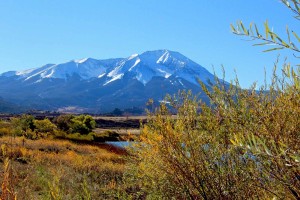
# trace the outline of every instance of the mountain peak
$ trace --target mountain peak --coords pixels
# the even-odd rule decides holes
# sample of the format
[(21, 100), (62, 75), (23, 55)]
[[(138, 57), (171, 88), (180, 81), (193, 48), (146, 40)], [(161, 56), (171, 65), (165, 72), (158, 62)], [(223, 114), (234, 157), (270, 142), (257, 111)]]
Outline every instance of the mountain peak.
[(127, 58), (129, 59), (127, 60), (130, 60), (135, 58), (139, 56), (139, 54), (133, 54)]
[(80, 64), (85, 62), (90, 58), (82, 58), (84, 59), (75, 60), (73, 61)]
[(82, 64), (88, 62), (96, 62), (99, 60), (92, 58), (88, 57), (88, 58), (77, 59), (73, 60), (72, 61), (78, 64)]
[(185, 56), (178, 52), (169, 50), (167, 49), (161, 49), (163, 50), (159, 50), (147, 51), (141, 54), (141, 57), (150, 57), (152, 59), (156, 60), (156, 63), (162, 63), (162, 64), (166, 62), (171, 59), (172, 60), (176, 60), (184, 62), (190, 62), (192, 61)]

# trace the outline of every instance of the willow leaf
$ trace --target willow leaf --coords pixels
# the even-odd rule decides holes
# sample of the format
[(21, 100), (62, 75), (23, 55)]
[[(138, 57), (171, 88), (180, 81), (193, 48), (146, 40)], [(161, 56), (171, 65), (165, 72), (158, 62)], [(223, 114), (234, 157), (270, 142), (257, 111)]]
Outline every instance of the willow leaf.
[(300, 39), (296, 32), (292, 31), (293, 35), (295, 36), (298, 41), (299, 43), (300, 41)]
[(256, 33), (259, 38), (261, 37), (261, 36), (255, 23), (254, 27), (255, 26)]
[(281, 50), (285, 48), (283, 47), (276, 47), (278, 48), (273, 48), (262, 51), (264, 52), (268, 52), (276, 50)]
[(270, 42), (263, 42), (265, 43), (261, 43), (253, 44), (253, 46), (262, 46), (270, 44)]

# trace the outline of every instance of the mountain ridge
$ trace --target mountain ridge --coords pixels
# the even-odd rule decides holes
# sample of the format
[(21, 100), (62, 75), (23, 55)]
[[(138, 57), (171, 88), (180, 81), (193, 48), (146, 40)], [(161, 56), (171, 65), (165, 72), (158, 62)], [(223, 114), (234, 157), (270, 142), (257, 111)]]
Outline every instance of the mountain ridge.
[(159, 102), (166, 93), (172, 94), (180, 90), (191, 90), (197, 93), (201, 92), (198, 82), (198, 78), (207, 85), (211, 82), (214, 82), (214, 76), (205, 68), (178, 52), (167, 50), (157, 50), (153, 51), (147, 51), (141, 54), (134, 54), (126, 58), (106, 59), (101, 59), (87, 58), (70, 61), (58, 64), (46, 64), (39, 68), (20, 71), (11, 71), (0, 74), (0, 96), (6, 100), (15, 104), (32, 108), (51, 110), (61, 110), (72, 107), (85, 112), (107, 112), (115, 108), (122, 108), (137, 107), (144, 108), (146, 102), (150, 97)]

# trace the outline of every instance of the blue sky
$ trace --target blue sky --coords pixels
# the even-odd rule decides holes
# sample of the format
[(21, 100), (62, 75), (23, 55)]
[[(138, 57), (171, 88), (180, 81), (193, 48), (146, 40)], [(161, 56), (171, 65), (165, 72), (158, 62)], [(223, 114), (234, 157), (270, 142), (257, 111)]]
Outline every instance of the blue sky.
[(256, 22), (261, 28), (263, 23), (267, 18), (274, 31), (284, 35), (286, 24), (290, 25), (290, 29), (298, 30), (298, 22), (293, 18), (291, 13), (277, 0), (228, 0), (224, 1), (216, 0), (123, 0), (30, 0), (20, 1), (0, 1), (0, 72), (39, 67), (48, 63), (59, 63), (81, 58), (90, 57), (101, 59), (116, 57), (126, 57), (136, 53), (141, 53), (148, 50), (167, 49), (180, 52), (213, 72), (213, 65), (217, 74), (221, 75), (221, 65), (225, 67), (227, 80), (234, 78), (234, 69), (236, 69), (238, 76), (243, 87), (248, 87), (252, 82), (257, 81), (262, 85), (264, 77), (264, 67), (270, 75), (273, 64), (280, 52), (282, 61), (288, 55), (292, 63), (297, 63), (297, 59), (293, 58), (288, 51), (284, 51), (268, 53), (262, 53), (263, 47), (252, 47), (253, 42), (248, 41), (231, 33), (230, 24), (242, 19), (245, 24)]

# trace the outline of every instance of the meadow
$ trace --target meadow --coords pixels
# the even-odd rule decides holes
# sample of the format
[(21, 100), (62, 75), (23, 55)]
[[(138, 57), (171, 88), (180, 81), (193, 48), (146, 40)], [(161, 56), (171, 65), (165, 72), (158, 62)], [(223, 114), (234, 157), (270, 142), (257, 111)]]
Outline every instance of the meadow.
[[(1, 182), (5, 183), (2, 188), (2, 199), (7, 199), (7, 196), (14, 195), (19, 199), (106, 199), (110, 197), (114, 197), (113, 191), (115, 186), (121, 182), (124, 169), (124, 156), (127, 153), (123, 151), (116, 151), (112, 152), (109, 148), (83, 144), (75, 144), (69, 141), (56, 141), (44, 139), (38, 140), (30, 140), (19, 138), (4, 137), (0, 139), (1, 147), (1, 162), (7, 162), (2, 158), (7, 156), (10, 160), (9, 166), (12, 168), (7, 171), (2, 166), (1, 173), (5, 175), (1, 177)], [(4, 173), (8, 173), (7, 177)]]
[[(86, 135), (78, 133), (67, 133), (59, 129), (48, 118), (37, 120), (33, 117), (28, 115), (24, 115), (19, 117), (10, 118), (10, 120), (0, 120), (0, 131), (1, 135), (0, 140), (0, 161), (1, 165), (0, 172), (1, 173), (0, 180), (2, 187), (0, 195), (0, 199), (105, 199), (115, 199), (118, 195), (118, 191), (123, 184), (123, 175), (125, 167), (125, 163), (128, 153), (125, 149), (110, 145), (103, 142), (97, 142), (88, 137), (88, 132)], [(109, 140), (109, 134), (117, 134), (113, 129), (101, 129), (101, 132), (92, 132), (104, 141)], [(36, 125), (32, 131), (29, 126), (37, 123), (46, 121), (48, 124), (48, 128), (43, 124), (44, 130), (38, 129)], [(125, 133), (125, 130), (118, 127), (114, 127), (118, 130)], [(66, 136), (72, 135), (72, 137)]]

